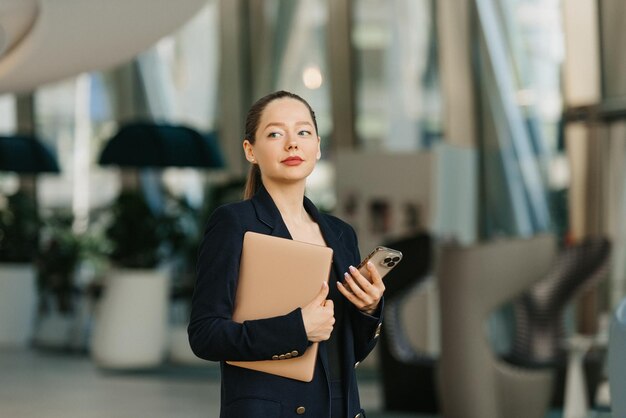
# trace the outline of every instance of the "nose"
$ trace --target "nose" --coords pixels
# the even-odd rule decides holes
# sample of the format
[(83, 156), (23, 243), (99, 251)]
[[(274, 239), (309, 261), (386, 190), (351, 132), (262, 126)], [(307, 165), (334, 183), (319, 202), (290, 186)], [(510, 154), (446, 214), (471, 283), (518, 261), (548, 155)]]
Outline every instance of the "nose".
[(298, 146), (296, 138), (292, 137), (289, 137), (287, 140), (286, 146), (287, 150), (298, 149)]

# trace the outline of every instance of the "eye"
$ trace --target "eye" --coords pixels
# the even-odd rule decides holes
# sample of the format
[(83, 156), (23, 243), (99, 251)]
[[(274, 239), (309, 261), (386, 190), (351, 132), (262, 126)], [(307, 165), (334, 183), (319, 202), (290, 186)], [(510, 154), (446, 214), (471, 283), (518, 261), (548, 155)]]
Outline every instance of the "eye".
[(269, 139), (270, 138), (277, 138), (281, 136), (281, 133), (277, 132), (271, 132), (267, 135)]
[(307, 130), (302, 130), (298, 132), (298, 135), (303, 136), (310, 136), (311, 134), (311, 132)]

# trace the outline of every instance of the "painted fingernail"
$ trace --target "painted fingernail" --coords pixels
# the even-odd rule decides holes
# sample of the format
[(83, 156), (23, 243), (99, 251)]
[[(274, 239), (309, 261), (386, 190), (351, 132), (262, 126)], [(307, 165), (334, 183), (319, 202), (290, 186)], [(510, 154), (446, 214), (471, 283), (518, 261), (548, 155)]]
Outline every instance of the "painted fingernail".
[(353, 266), (349, 266), (349, 269), (354, 272), (355, 270), (356, 272), (356, 268)]
[(368, 267), (373, 267), (373, 265), (371, 261), (368, 261), (367, 263)]
[(348, 273), (344, 273), (344, 277), (347, 278), (351, 277), (350, 276), (350, 274)]

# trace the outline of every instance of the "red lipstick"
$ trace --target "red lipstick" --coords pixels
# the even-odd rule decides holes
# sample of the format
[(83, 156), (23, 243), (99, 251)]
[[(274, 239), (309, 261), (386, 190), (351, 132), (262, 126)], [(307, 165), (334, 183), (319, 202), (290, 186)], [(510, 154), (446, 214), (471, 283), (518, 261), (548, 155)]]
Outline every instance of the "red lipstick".
[(304, 161), (303, 159), (297, 156), (291, 156), (293, 157), (289, 157), (281, 161), (283, 164), (291, 166), (296, 166), (300, 164)]

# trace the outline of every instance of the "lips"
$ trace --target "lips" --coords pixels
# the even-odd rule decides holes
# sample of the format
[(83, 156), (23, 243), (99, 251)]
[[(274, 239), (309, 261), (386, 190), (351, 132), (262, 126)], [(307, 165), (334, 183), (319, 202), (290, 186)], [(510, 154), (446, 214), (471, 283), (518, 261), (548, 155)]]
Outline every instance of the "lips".
[(297, 156), (292, 156), (294, 157), (289, 157), (281, 161), (281, 163), (292, 166), (301, 164), (304, 160), (301, 158)]

